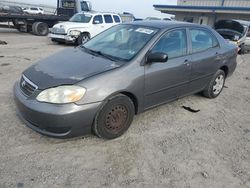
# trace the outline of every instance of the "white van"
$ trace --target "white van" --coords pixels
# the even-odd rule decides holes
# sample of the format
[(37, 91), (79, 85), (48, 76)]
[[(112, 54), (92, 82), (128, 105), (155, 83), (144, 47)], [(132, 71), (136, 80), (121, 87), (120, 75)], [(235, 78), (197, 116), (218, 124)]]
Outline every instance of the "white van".
[(56, 42), (67, 43), (72, 43), (81, 44), (86, 42), (91, 38), (95, 36), (105, 30), (117, 24), (121, 23), (121, 19), (119, 15), (118, 14), (110, 13), (104, 13), (96, 12), (90, 11), (92, 12), (82, 12), (74, 15), (68, 22), (64, 22), (57, 24), (52, 28), (50, 32), (49, 37), (52, 41)]

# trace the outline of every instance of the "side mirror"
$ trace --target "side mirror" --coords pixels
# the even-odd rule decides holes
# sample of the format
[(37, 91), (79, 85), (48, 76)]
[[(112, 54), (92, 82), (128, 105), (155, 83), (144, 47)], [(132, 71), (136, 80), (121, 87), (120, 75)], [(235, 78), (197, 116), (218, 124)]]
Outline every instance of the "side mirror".
[(93, 24), (100, 24), (100, 21), (98, 20), (94, 20)]
[(147, 58), (146, 62), (149, 63), (164, 63), (168, 61), (168, 55), (164, 53), (158, 52), (154, 53), (150, 53)]

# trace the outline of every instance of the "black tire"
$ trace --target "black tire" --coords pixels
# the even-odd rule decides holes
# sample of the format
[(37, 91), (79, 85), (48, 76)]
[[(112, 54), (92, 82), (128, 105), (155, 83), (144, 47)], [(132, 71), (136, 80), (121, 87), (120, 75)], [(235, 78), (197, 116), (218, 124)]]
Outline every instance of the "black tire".
[(38, 22), (34, 22), (32, 25), (32, 33), (36, 35), (36, 33), (37, 23), (40, 23)]
[(42, 36), (47, 36), (49, 32), (49, 29), (47, 24), (43, 22), (36, 22), (34, 23), (33, 23), (32, 27), (32, 31), (35, 35)]
[(133, 118), (135, 114), (135, 109), (134, 104), (130, 98), (124, 95), (120, 94), (119, 94), (107, 100), (97, 114), (94, 121), (93, 126), (93, 130), (95, 134), (96, 135), (101, 138), (108, 139), (114, 139), (120, 136), (126, 132), (130, 126), (133, 120)]
[(86, 43), (90, 38), (90, 35), (87, 33), (82, 33), (78, 38), (76, 42), (77, 42), (78, 46), (79, 45)]
[[(211, 99), (218, 97), (222, 91), (224, 87), (225, 81), (226, 78), (225, 73), (224, 71), (220, 69), (220, 70), (217, 71), (209, 83), (209, 84), (205, 90), (203, 91), (203, 95), (208, 98), (212, 98)], [(215, 81), (220, 78), (223, 77), (223, 81), (220, 81), (220, 84), (219, 84)], [(218, 89), (215, 89), (216, 84), (218, 84)]]
[(245, 44), (243, 44), (239, 47), (241, 48), (239, 52), (240, 55), (244, 55), (246, 52)]

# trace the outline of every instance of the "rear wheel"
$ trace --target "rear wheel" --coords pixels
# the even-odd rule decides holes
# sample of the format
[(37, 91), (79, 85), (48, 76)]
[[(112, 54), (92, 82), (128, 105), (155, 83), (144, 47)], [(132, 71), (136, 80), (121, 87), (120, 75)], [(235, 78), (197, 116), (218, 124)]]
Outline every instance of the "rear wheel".
[(131, 99), (124, 95), (120, 94), (109, 99), (103, 106), (97, 114), (93, 125), (93, 130), (96, 135), (102, 138), (109, 139), (113, 139), (118, 137), (125, 133), (132, 123), (135, 112), (135, 108), (133, 103)]
[(218, 70), (211, 80), (208, 86), (203, 92), (204, 96), (208, 97), (209, 98), (215, 98), (219, 96), (222, 91), (224, 87), (225, 81), (225, 72), (222, 70)]

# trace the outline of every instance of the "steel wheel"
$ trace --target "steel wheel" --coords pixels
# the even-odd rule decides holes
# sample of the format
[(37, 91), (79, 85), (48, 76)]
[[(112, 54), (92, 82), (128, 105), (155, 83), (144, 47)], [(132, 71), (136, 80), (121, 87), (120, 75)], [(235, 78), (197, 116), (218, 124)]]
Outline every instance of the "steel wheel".
[(109, 139), (113, 139), (118, 137), (125, 133), (130, 126), (133, 120), (133, 118), (135, 114), (135, 107), (133, 101), (128, 97), (124, 95), (120, 94), (117, 95), (112, 97), (106, 100), (99, 111), (98, 112), (95, 118), (93, 125), (93, 130), (96, 135), (102, 138)]
[(128, 112), (127, 108), (123, 105), (116, 105), (118, 106), (114, 106), (108, 114), (107, 114), (105, 123), (105, 127), (107, 130), (108, 131), (112, 133), (116, 133), (122, 130), (123, 129), (128, 118)]
[(219, 75), (216, 79), (213, 86), (213, 92), (216, 96), (217, 95), (222, 91), (224, 84), (224, 82), (225, 80), (223, 75)]

